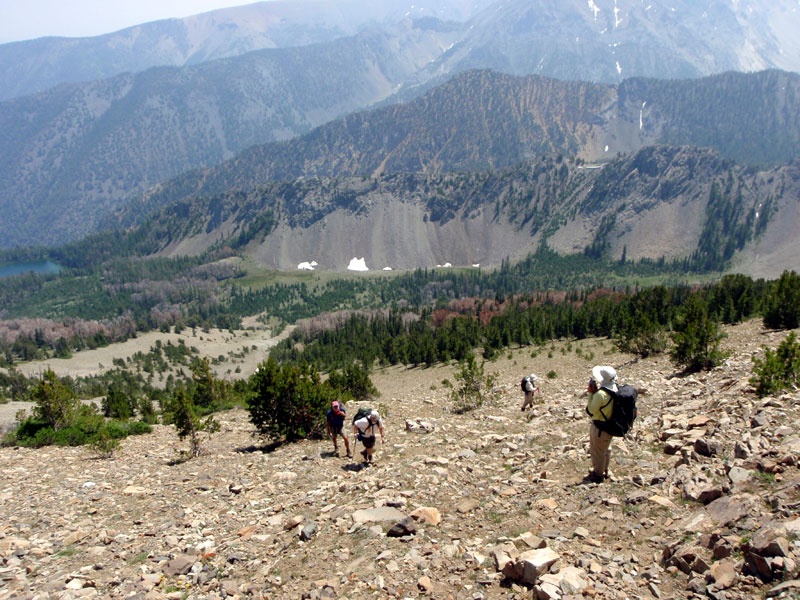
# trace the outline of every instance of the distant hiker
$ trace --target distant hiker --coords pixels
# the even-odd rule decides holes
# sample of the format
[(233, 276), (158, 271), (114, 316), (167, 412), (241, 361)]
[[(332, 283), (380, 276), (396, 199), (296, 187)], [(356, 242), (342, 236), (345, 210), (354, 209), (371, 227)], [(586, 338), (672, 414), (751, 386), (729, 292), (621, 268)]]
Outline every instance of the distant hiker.
[(349, 440), (343, 429), (346, 415), (344, 407), (337, 400), (331, 401), (331, 407), (327, 413), (327, 431), (333, 442), (334, 446), (334, 452), (338, 457), (338, 450), (337, 435), (343, 438), (346, 450), (346, 456), (352, 457)]
[(375, 428), (377, 428), (381, 436), (382, 443), (385, 443), (384, 429), (378, 411), (372, 410), (367, 416), (359, 418), (353, 422), (353, 427), (354, 433), (364, 446), (364, 450), (361, 453), (365, 462), (371, 463), (375, 444), (376, 443)]
[(523, 378), (521, 384), (522, 391), (524, 392), (524, 398), (521, 411), (525, 411), (526, 407), (532, 407), (535, 393), (539, 392), (537, 384), (537, 378), (535, 374), (531, 373), (531, 374)]
[(617, 392), (617, 375), (615, 369), (609, 366), (595, 366), (592, 370), (592, 377), (588, 384), (589, 397), (586, 410), (591, 419), (590, 431), (589, 448), (592, 464), (592, 469), (586, 479), (592, 482), (601, 482), (607, 478), (610, 455), (611, 434), (603, 430), (603, 423), (609, 421), (612, 414), (614, 401), (611, 394)]

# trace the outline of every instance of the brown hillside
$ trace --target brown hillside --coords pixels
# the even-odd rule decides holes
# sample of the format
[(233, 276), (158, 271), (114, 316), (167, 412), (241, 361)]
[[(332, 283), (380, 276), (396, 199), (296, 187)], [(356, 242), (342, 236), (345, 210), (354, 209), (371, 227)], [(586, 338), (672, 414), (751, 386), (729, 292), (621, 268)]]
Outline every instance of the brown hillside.
[[(200, 458), (175, 463), (182, 445), (171, 427), (157, 426), (153, 434), (126, 439), (112, 459), (98, 460), (83, 448), (1, 449), (0, 524), (0, 598), (459, 598), (758, 598), (797, 571), (800, 491), (800, 393), (757, 399), (750, 388), (751, 359), (764, 344), (775, 347), (786, 334), (763, 331), (755, 321), (727, 329), (730, 358), (713, 372), (678, 378), (666, 357), (636, 361), (613, 350), (610, 340), (590, 340), (516, 349), (487, 366), (500, 374), (499, 401), (467, 415), (450, 414), (442, 379), (452, 376), (452, 367), (383, 370), (374, 376), (388, 437), (371, 468), (332, 454), (330, 441), (310, 441), (268, 449), (255, 438), (244, 410), (219, 414), (222, 430), (206, 442)], [(601, 485), (580, 483), (589, 465), (583, 391), (593, 363), (616, 365), (621, 379), (642, 388), (640, 415), (631, 437), (612, 445), (612, 480)], [(498, 573), (496, 561), (541, 546), (558, 559), (531, 585)], [(539, 375), (543, 402), (529, 414), (520, 413), (519, 377), (531, 371)], [(432, 520), (416, 522), (416, 534), (396, 539), (385, 534), (398, 520), (415, 512)]]

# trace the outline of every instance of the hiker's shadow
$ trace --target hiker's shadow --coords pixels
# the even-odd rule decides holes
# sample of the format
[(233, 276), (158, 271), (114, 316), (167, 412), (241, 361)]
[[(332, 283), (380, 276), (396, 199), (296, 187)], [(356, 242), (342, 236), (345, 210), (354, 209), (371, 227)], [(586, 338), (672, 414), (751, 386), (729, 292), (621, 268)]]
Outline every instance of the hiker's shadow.
[(341, 467), (343, 470), (353, 472), (361, 472), (369, 467), (368, 463), (347, 463)]
[(271, 453), (278, 449), (282, 444), (281, 442), (272, 442), (261, 445), (252, 445), (241, 447), (236, 448), (234, 452), (241, 453), (256, 453), (258, 452), (268, 454), (266, 453)]

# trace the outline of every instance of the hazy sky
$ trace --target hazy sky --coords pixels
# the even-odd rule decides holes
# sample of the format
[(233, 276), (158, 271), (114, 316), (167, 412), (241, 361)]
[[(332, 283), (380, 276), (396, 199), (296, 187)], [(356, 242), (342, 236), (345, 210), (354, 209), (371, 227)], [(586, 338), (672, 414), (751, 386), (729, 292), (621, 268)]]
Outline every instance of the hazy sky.
[(83, 37), (103, 34), (137, 24), (172, 17), (183, 17), (219, 8), (253, 3), (256, 0), (0, 0), (0, 43), (49, 36)]

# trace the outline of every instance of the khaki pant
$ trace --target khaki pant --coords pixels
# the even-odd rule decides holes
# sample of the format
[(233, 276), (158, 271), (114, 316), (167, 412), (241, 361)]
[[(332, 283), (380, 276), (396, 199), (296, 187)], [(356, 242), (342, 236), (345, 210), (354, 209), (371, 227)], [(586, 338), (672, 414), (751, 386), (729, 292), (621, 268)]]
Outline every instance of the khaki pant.
[(530, 392), (525, 392), (524, 397), (523, 403), (521, 409), (523, 411), (528, 407), (532, 407), (534, 398), (535, 391)]
[(592, 471), (594, 475), (604, 477), (608, 475), (608, 469), (610, 457), (610, 445), (612, 440), (612, 436), (606, 432), (600, 431), (592, 421), (590, 427), (590, 440), (589, 447), (592, 464)]

